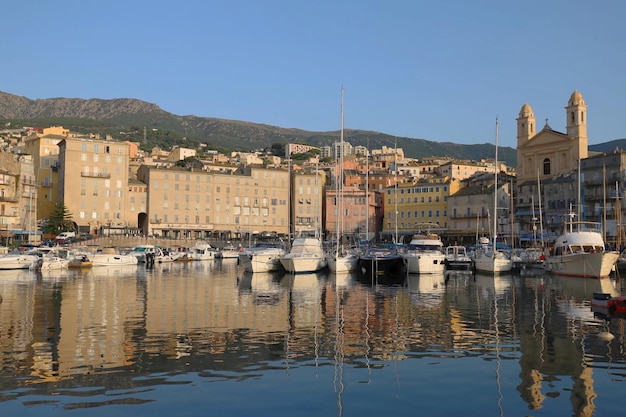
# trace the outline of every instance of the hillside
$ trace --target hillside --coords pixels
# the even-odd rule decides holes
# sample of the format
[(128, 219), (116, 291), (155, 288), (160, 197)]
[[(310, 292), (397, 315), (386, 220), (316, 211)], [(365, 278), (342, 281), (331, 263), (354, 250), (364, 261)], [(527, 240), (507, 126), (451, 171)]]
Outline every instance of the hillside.
[[(109, 134), (114, 138), (141, 142), (141, 147), (147, 150), (156, 145), (168, 150), (173, 145), (195, 148), (202, 142), (218, 150), (249, 150), (267, 148), (273, 143), (285, 143), (291, 141), (319, 146), (330, 145), (339, 139), (339, 131), (313, 132), (254, 123), (207, 117), (181, 116), (169, 113), (154, 104), (135, 99), (99, 99), (53, 98), (32, 100), (28, 98), (0, 92), (0, 122), (5, 124), (11, 121), (11, 127), (61, 125), (75, 132)], [(373, 149), (385, 145), (389, 147), (397, 146), (403, 148), (407, 157), (418, 158), (434, 156), (447, 156), (460, 159), (477, 160), (495, 156), (495, 146), (490, 143), (471, 145), (462, 145), (449, 142), (436, 142), (420, 139), (397, 137), (378, 132), (344, 129), (344, 139), (354, 146), (361, 145)], [(509, 147), (499, 147), (499, 158), (511, 166), (516, 165), (516, 150)]]

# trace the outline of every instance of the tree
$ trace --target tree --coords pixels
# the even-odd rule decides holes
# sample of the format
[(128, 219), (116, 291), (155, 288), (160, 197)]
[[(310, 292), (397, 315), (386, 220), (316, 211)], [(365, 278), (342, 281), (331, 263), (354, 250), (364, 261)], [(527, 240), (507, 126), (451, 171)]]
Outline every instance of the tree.
[(72, 215), (68, 208), (61, 202), (58, 202), (55, 206), (50, 215), (48, 222), (44, 225), (43, 232), (47, 234), (58, 234), (65, 231), (76, 231), (75, 228), (74, 223), (72, 219)]

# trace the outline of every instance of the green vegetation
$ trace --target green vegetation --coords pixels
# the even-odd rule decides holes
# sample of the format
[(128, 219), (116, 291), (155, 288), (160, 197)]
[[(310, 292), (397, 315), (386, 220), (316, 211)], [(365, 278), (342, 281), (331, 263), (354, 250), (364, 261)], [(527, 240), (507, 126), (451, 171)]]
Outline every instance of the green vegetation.
[(56, 235), (65, 231), (76, 231), (72, 215), (68, 208), (63, 203), (59, 202), (55, 206), (47, 222), (43, 225), (42, 232), (45, 234)]

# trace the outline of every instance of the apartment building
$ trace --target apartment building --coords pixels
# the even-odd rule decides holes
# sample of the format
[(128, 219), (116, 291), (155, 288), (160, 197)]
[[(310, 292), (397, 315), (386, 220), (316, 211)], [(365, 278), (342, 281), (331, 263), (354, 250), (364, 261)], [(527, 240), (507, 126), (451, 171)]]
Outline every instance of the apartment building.
[(465, 244), (475, 244), (478, 237), (485, 237), (490, 238), (493, 229), (494, 211), (494, 189), (497, 193), (498, 203), (498, 235), (509, 237), (514, 226), (514, 235), (519, 236), (518, 225), (512, 224), (511, 207), (512, 209), (511, 189), (515, 187), (514, 178), (503, 173), (498, 176), (498, 188), (494, 187), (494, 174), (479, 172), (463, 181), (464, 186), (448, 197), (448, 226), (446, 236), (450, 240)]
[(495, 171), (495, 165), (493, 159), (489, 162), (483, 161), (479, 162), (471, 161), (450, 160), (442, 164), (437, 168), (437, 172), (441, 175), (448, 176), (461, 180), (463, 180), (471, 177), (475, 174), (481, 172), (490, 173), (493, 175)]
[(323, 192), (326, 182), (326, 174), (313, 167), (309, 167), (305, 170), (297, 171), (292, 171), (291, 182), (292, 189), (291, 196), (291, 215), (293, 227), (292, 231), (296, 236), (303, 232), (311, 233), (316, 232), (320, 232), (323, 226), (324, 210)]
[(335, 189), (327, 188), (325, 196), (325, 224), (324, 228), (326, 237), (330, 239), (336, 238), (337, 234), (353, 234), (359, 236), (360, 239), (365, 239), (369, 240), (378, 235), (381, 230), (382, 212), (383, 208), (382, 197), (382, 193), (375, 191), (366, 192), (365, 188), (352, 186), (353, 187), (346, 187), (340, 192)]
[(161, 236), (181, 238), (203, 238), (212, 237), (235, 238), (247, 238), (263, 231), (270, 231), (286, 235), (289, 230), (289, 173), (282, 169), (267, 169), (260, 167), (249, 167), (242, 171), (227, 173), (214, 171), (188, 170), (181, 167), (164, 168), (144, 165), (138, 169), (138, 180), (147, 185), (147, 215), (139, 225), (146, 233)]
[(18, 155), (7, 152), (0, 152), (0, 245), (5, 246), (16, 244), (39, 244), (41, 235), (37, 233), (37, 218), (36, 214), (37, 200), (37, 183), (35, 177), (33, 160), (31, 155)]
[(58, 191), (59, 143), (71, 134), (68, 130), (60, 126), (55, 126), (47, 128), (28, 129), (26, 137), (24, 141), (24, 148), (26, 153), (32, 155), (37, 186), (38, 201), (37, 208), (37, 218), (41, 219), (48, 218), (55, 206), (59, 198)]
[(416, 230), (420, 230), (423, 224), (431, 224), (435, 227), (446, 230), (448, 226), (448, 197), (460, 190), (461, 184), (459, 180), (448, 177), (439, 177), (403, 183), (385, 189), (384, 202), (384, 210), (383, 233), (393, 235), (397, 231), (398, 235), (413, 234)]
[(72, 215), (79, 231), (92, 233), (107, 229), (115, 228), (134, 229), (138, 227), (137, 218), (129, 218), (126, 206), (128, 202), (127, 198), (129, 175), (129, 145), (124, 142), (68, 135), (58, 143), (59, 150), (58, 179), (58, 200), (62, 202)]

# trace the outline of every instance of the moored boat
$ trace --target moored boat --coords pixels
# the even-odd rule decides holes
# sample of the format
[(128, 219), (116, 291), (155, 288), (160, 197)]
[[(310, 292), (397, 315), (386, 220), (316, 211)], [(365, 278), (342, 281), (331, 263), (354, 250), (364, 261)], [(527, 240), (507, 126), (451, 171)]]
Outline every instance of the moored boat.
[(443, 252), (443, 244), (439, 236), (433, 233), (417, 234), (413, 236), (406, 250), (402, 255), (406, 263), (407, 269), (409, 273), (427, 274), (440, 274), (444, 272), (446, 258)]
[(231, 242), (227, 242), (227, 244), (222, 247), (217, 253), (216, 256), (217, 258), (226, 259), (235, 259), (239, 257), (239, 253), (240, 253), (239, 249), (234, 246)]
[(445, 248), (445, 265), (447, 270), (469, 270), (473, 269), (473, 261), (467, 253), (465, 246), (459, 245), (450, 245)]
[(395, 246), (372, 246), (365, 251), (359, 258), (358, 264), (361, 270), (361, 277), (363, 281), (372, 283), (391, 284), (402, 284), (406, 278), (406, 266), (405, 261)]
[(129, 265), (137, 265), (138, 261), (137, 257), (131, 254), (125, 254), (125, 255), (117, 253), (113, 248), (104, 248), (103, 251), (95, 254), (91, 258), (93, 267), (102, 266)]
[(302, 237), (294, 239), (290, 251), (284, 255), (280, 257), (280, 262), (286, 271), (292, 273), (296, 273), (315, 272), (324, 269), (327, 265), (327, 260), (322, 247), (322, 243), (320, 239), (315, 237)]
[(626, 296), (613, 296), (609, 293), (593, 293), (591, 301), (591, 308), (594, 313), (600, 313), (610, 317), (619, 317), (623, 318), (626, 317)]
[(8, 253), (8, 254), (0, 256), (0, 270), (30, 269), (36, 269), (41, 262), (41, 258), (39, 256), (28, 254), (18, 254)]
[(243, 267), (245, 271), (252, 272), (261, 272), (278, 271), (283, 269), (280, 260), (287, 252), (282, 243), (260, 242), (261, 243), (256, 243), (238, 253), (239, 262)]
[(88, 254), (81, 254), (83, 255), (78, 255), (71, 259), (70, 260), (68, 264), (68, 268), (72, 269), (91, 268), (93, 265), (93, 261), (91, 261), (87, 255)]
[(549, 249), (544, 261), (544, 269), (555, 275), (575, 277), (596, 278), (608, 277), (614, 268), (620, 253), (616, 251), (607, 251), (601, 232), (601, 228), (599, 223), (583, 221), (570, 221), (565, 223), (564, 231)]
[(199, 241), (189, 248), (190, 256), (191, 260), (198, 261), (214, 260), (218, 251), (208, 243), (203, 241)]

